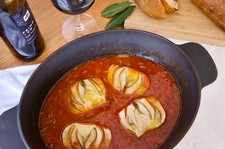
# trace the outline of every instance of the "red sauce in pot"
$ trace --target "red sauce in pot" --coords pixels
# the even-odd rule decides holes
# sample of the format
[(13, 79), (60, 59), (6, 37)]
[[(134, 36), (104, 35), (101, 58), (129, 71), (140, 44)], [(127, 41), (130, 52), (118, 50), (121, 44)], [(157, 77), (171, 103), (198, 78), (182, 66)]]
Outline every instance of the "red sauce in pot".
[[(180, 94), (176, 82), (168, 71), (161, 66), (147, 59), (133, 56), (113, 56), (111, 57), (99, 58), (85, 63), (75, 68), (64, 76), (52, 89), (47, 96), (42, 108), (40, 115), (40, 133), (48, 149), (49, 148), (64, 148), (61, 137), (63, 129), (68, 125), (75, 122), (82, 123), (92, 123), (107, 127), (112, 131), (112, 139), (109, 148), (112, 149), (142, 149), (157, 148), (168, 137), (174, 126), (178, 117), (180, 108)], [(154, 130), (146, 132), (144, 135), (138, 138), (124, 130), (119, 121), (118, 113), (135, 99), (142, 97), (150, 96), (153, 95), (161, 104), (166, 112), (166, 119), (162, 126)], [(98, 77), (102, 79), (106, 88), (106, 103), (82, 114), (74, 114), (68, 107), (68, 99), (70, 99), (71, 93), (70, 87), (78, 81), (84, 79), (91, 78)], [(142, 95), (125, 95), (113, 89), (107, 80), (107, 70), (113, 63), (122, 66), (126, 66), (146, 74), (150, 80), (150, 85), (147, 91)]]

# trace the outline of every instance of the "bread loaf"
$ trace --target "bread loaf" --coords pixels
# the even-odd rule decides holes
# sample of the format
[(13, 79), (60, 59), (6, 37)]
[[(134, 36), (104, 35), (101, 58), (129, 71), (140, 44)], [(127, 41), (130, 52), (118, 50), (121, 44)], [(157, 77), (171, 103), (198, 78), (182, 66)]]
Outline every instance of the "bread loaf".
[(166, 18), (166, 13), (164, 8), (161, 2), (161, 0), (135, 0), (135, 2), (143, 12), (147, 15), (152, 17), (161, 19)]
[(225, 0), (192, 0), (197, 7), (203, 12), (211, 19), (220, 27), (224, 30), (225, 30)]
[(178, 11), (178, 0), (161, 0), (162, 3), (164, 7), (167, 14), (175, 12), (177, 9)]
[(167, 17), (167, 14), (174, 12), (178, 9), (178, 0), (134, 0), (135, 2), (139, 7), (145, 14), (154, 18), (161, 19), (163, 19)]

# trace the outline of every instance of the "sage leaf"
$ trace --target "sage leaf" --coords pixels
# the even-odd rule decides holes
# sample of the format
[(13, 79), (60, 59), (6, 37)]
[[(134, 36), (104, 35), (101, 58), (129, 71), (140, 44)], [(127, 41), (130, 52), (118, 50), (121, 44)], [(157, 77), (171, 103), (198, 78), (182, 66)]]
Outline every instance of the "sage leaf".
[(108, 17), (106, 18), (112, 17), (121, 12), (127, 8), (131, 5), (131, 2), (120, 2), (122, 3), (113, 4), (104, 9), (101, 14), (103, 17)]
[(136, 6), (130, 6), (118, 15), (111, 19), (107, 24), (105, 28), (105, 30), (109, 30), (114, 28), (122, 24), (133, 11), (135, 7)]

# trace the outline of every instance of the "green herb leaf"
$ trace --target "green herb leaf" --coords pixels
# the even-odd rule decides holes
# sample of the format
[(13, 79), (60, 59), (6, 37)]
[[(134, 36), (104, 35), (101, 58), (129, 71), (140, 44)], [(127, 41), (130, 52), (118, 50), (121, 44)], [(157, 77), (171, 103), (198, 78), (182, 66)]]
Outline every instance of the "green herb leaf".
[(108, 30), (112, 29), (122, 24), (133, 11), (135, 7), (136, 6), (130, 6), (122, 12), (117, 16), (116, 16), (109, 21), (106, 26), (105, 29)]
[(122, 3), (114, 4), (113, 4), (104, 9), (101, 14), (103, 17), (108, 17), (106, 18), (112, 17), (117, 14), (121, 12), (131, 5), (131, 3), (129, 2), (120, 2)]

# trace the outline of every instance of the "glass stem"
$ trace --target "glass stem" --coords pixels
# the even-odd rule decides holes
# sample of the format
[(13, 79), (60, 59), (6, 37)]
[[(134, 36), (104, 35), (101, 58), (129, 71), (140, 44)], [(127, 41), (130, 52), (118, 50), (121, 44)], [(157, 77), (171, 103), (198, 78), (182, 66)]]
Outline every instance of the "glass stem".
[(80, 16), (79, 15), (75, 15), (75, 18), (77, 23), (75, 29), (77, 31), (82, 31), (85, 27), (85, 26), (80, 20)]

